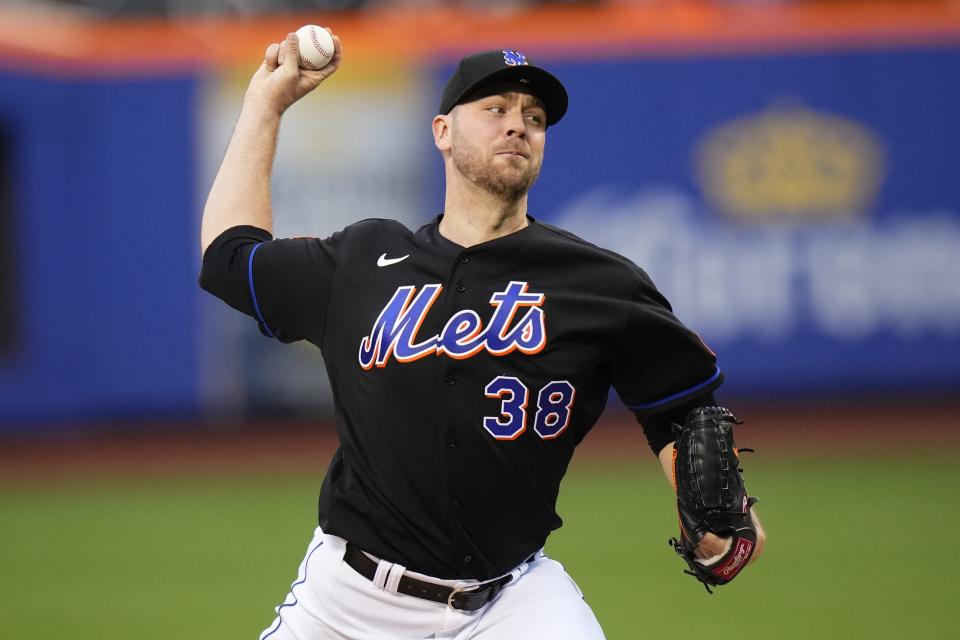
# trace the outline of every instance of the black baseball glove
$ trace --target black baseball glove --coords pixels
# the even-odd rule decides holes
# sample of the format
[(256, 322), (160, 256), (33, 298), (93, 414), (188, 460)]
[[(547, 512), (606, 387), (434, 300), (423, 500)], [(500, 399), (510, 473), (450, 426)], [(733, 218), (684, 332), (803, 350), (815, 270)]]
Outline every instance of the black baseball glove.
[[(734, 443), (733, 425), (742, 423), (728, 410), (721, 407), (701, 407), (689, 411), (684, 426), (674, 425), (677, 436), (674, 446), (673, 465), (680, 525), (680, 538), (670, 538), (669, 543), (690, 568), (686, 573), (695, 577), (712, 593), (711, 587), (728, 583), (746, 566), (756, 547), (757, 534), (750, 511), (757, 498), (748, 496), (739, 467), (739, 452)], [(707, 565), (697, 560), (693, 550), (708, 532), (732, 539), (729, 549), (723, 556)]]

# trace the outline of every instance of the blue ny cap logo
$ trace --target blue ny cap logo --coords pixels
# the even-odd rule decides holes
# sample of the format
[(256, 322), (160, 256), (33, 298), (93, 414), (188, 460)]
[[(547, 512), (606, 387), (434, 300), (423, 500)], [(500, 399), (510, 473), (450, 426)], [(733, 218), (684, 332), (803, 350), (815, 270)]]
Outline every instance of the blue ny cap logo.
[(528, 63), (525, 55), (519, 52), (512, 50), (503, 50), (504, 58), (505, 63), (510, 66), (527, 65)]

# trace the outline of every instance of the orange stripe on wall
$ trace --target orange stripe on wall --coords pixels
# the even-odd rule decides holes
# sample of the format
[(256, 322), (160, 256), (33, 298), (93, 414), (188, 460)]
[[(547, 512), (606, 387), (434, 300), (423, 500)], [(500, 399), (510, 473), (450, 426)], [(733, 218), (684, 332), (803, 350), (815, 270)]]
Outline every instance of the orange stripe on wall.
[(224, 18), (158, 21), (102, 21), (72, 14), (0, 9), (0, 65), (10, 68), (25, 67), (59, 73), (135, 72), (190, 69), (258, 61), (266, 45), (307, 22), (331, 26), (343, 39), (346, 58), (399, 58), (414, 62), (431, 57), (453, 58), (465, 51), (508, 46), (562, 58), (586, 58), (625, 54), (673, 55), (693, 52), (710, 53), (960, 44), (960, 4), (911, 0), (865, 5), (861, 3), (804, 4), (775, 7), (686, 3), (647, 7), (619, 3), (597, 7), (543, 7), (503, 14), (472, 12), (454, 8), (426, 10), (383, 9), (349, 14), (300, 13), (251, 18)]

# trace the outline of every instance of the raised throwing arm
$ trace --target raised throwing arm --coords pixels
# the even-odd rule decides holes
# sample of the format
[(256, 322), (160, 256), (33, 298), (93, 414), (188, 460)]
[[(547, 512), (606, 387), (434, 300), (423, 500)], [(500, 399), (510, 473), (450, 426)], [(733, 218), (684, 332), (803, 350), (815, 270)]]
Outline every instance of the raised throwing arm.
[(263, 62), (253, 76), (245, 94), (243, 107), (205, 206), (201, 231), (201, 248), (204, 252), (215, 238), (228, 228), (241, 225), (250, 225), (272, 232), (272, 215), (270, 182), (281, 117), (292, 104), (313, 90), (339, 68), (342, 50), (339, 38), (334, 35), (335, 53), (330, 63), (321, 70), (314, 71), (298, 68), (299, 51), (296, 33), (290, 33), (282, 43), (273, 43), (266, 50)]

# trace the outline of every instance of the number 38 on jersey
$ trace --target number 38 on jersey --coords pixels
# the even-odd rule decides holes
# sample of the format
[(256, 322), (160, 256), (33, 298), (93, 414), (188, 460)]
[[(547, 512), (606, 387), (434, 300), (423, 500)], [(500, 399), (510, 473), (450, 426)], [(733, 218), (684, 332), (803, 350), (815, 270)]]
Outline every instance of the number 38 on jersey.
[[(528, 415), (527, 408), (531, 391), (517, 377), (505, 376), (497, 376), (485, 388), (486, 397), (501, 399), (501, 415), (497, 417), (483, 417), (483, 427), (497, 440), (514, 440), (526, 431)], [(556, 438), (566, 429), (570, 421), (570, 415), (575, 397), (575, 389), (569, 382), (565, 381), (551, 381), (538, 390), (534, 415), (533, 416), (534, 430), (544, 440)]]

